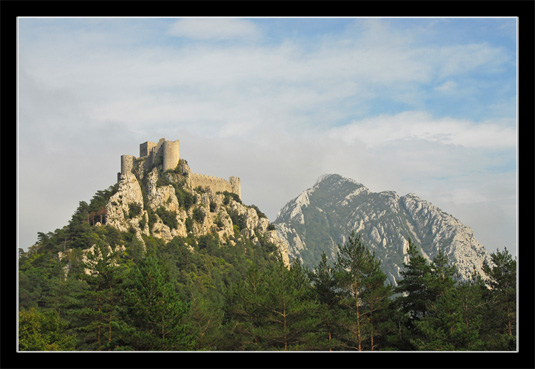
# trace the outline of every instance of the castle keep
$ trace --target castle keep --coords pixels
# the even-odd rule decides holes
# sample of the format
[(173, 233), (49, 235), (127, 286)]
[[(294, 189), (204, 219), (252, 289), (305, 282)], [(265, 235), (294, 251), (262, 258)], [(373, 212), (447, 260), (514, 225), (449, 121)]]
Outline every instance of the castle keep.
[[(163, 137), (156, 143), (148, 141), (140, 144), (140, 155), (137, 159), (134, 155), (121, 155), (121, 171), (118, 175), (119, 182), (121, 175), (132, 172), (135, 165), (142, 163), (144, 170), (149, 170), (155, 166), (161, 165), (162, 172), (175, 169), (180, 162), (179, 145), (179, 140), (173, 141), (167, 141)], [(201, 187), (210, 189), (214, 192), (222, 192), (227, 191), (237, 194), (241, 199), (241, 183), (239, 177), (230, 177), (228, 181), (217, 177), (208, 176), (201, 174), (191, 173), (188, 179), (191, 188)]]
[(140, 144), (140, 157), (136, 158), (132, 155), (121, 155), (121, 174), (132, 172), (135, 160), (143, 160), (144, 162), (145, 170), (159, 164), (157, 160), (161, 158), (163, 171), (175, 169), (178, 164), (180, 158), (179, 151), (179, 140), (173, 141), (167, 141), (162, 137), (157, 144), (149, 141)]

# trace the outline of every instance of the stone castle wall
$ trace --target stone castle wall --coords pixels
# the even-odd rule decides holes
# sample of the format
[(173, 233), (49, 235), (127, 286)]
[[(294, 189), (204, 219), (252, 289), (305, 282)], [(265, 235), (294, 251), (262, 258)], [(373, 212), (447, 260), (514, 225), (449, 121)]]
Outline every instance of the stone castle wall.
[(121, 174), (124, 174), (132, 172), (133, 167), (135, 158), (133, 155), (122, 155), (121, 158)]
[(163, 164), (163, 171), (170, 170), (174, 170), (177, 166), (179, 162), (180, 157), (179, 152), (179, 140), (174, 141), (165, 141), (162, 146)]
[(156, 143), (147, 141), (147, 142), (140, 144), (140, 157), (145, 157), (150, 155), (153, 150), (153, 148), (157, 145)]
[(230, 181), (217, 177), (209, 176), (201, 174), (192, 173), (190, 177), (192, 188), (200, 187), (205, 188), (210, 188), (214, 192), (222, 192), (226, 191), (230, 192), (235, 193), (241, 198), (241, 192), (240, 179), (236, 177), (230, 177)]
[[(179, 144), (179, 140), (173, 141), (166, 141), (163, 137), (156, 143), (148, 141), (140, 144), (140, 157), (138, 158), (132, 155), (121, 155), (121, 171), (118, 175), (118, 182), (121, 175), (132, 172), (134, 164), (137, 160), (142, 160), (144, 169), (149, 171), (154, 165), (161, 158), (162, 167), (163, 171), (170, 170), (174, 170), (177, 166), (180, 159)], [(220, 178), (199, 174), (192, 173), (190, 180), (193, 188), (199, 187), (209, 188), (214, 192), (222, 192), (226, 191), (236, 193), (241, 199), (241, 187), (240, 178), (236, 177), (230, 177), (228, 181)]]
[(239, 177), (237, 177), (231, 176), (229, 179), (230, 185), (231, 183), (232, 192), (236, 193), (239, 197), (241, 200), (241, 181)]

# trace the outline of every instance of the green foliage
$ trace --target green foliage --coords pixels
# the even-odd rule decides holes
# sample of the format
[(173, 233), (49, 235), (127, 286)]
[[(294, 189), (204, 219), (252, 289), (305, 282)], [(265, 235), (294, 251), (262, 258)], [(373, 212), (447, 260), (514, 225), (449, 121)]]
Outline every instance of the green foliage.
[(185, 222), (186, 230), (189, 233), (193, 232), (193, 219), (189, 217), (187, 217)]
[(215, 218), (214, 222), (215, 224), (218, 228), (222, 228), (224, 225), (224, 224), (221, 218), (221, 213), (219, 213)]
[(178, 186), (175, 186), (175, 193), (179, 202), (179, 205), (184, 207), (186, 211), (190, 209), (192, 205), (196, 204), (196, 199), (195, 195), (191, 194), (191, 193)]
[[(455, 267), (440, 251), (430, 263), (418, 252), (418, 246), (410, 242), (407, 262), (392, 296), (392, 287), (380, 269), (379, 257), (368, 248), (356, 234), (350, 235), (344, 245), (339, 245), (337, 257), (329, 264), (325, 253), (315, 263), (313, 272), (307, 270), (296, 260), (289, 269), (277, 257), (276, 247), (259, 234), (254, 242), (239, 233), (245, 226), (245, 219), (236, 212), (229, 213), (237, 234), (221, 240), (216, 233), (195, 237), (192, 233), (194, 221), (201, 222), (202, 210), (198, 207), (186, 221), (187, 237), (176, 237), (167, 243), (158, 237), (143, 235), (143, 241), (138, 239), (133, 231), (121, 232), (103, 222), (97, 228), (91, 224), (101, 219), (98, 212), (117, 188), (110, 188), (96, 194), (90, 203), (81, 202), (68, 225), (53, 232), (38, 234), (38, 242), (26, 251), (19, 250), (19, 344), (21, 350), (299, 350), (424, 350), (477, 350), (506, 351), (516, 349), (516, 261), (506, 250), (492, 254), (492, 263), (484, 266), (488, 281), (475, 274), (470, 281), (457, 280)], [(152, 229), (158, 215), (166, 225), (177, 228), (176, 215), (162, 207), (153, 212), (147, 206), (145, 192), (143, 208), (149, 213), (146, 221)], [(193, 206), (196, 197), (176, 184), (169, 183), (175, 188), (181, 206)], [(322, 242), (331, 242), (329, 236), (311, 231), (306, 235)], [(142, 204), (131, 204), (128, 216), (141, 215)], [(317, 224), (331, 221), (328, 215), (315, 219)], [(227, 204), (238, 195), (225, 193)]]
[(314, 347), (316, 327), (318, 323), (316, 314), (317, 304), (313, 296), (311, 287), (306, 273), (298, 263), (288, 270), (280, 260), (261, 272), (255, 266), (250, 269), (245, 280), (237, 286), (229, 298), (228, 317), (232, 335), (235, 340), (232, 345), (244, 350), (306, 350)]
[[(178, 200), (179, 205), (187, 211), (190, 207), (196, 203), (196, 196), (183, 188), (183, 182), (176, 182), (171, 180), (167, 175), (163, 174), (158, 177), (157, 183), (157, 187), (167, 186), (171, 185), (174, 189)], [(171, 171), (167, 171), (165, 172), (175, 173), (175, 169)], [(178, 165), (176, 169), (178, 171)]]
[(140, 350), (145, 350), (149, 351), (156, 350), (164, 351), (189, 349), (193, 344), (192, 338), (188, 334), (188, 326), (182, 323), (182, 319), (187, 311), (187, 305), (181, 300), (176, 291), (175, 283), (169, 278), (169, 273), (160, 264), (154, 254), (150, 254), (139, 262), (131, 271), (123, 285), (123, 295), (124, 303), (122, 308), (125, 323), (119, 326), (120, 334), (120, 346)]
[(255, 205), (250, 205), (250, 207), (252, 207), (256, 212), (259, 218), (267, 218), (267, 216)]
[(76, 344), (76, 337), (65, 333), (67, 327), (67, 323), (61, 320), (56, 311), (50, 311), (42, 313), (33, 308), (27, 310), (19, 310), (19, 349), (22, 351), (68, 351), (75, 350)]
[(198, 207), (196, 207), (193, 211), (192, 216), (194, 221), (201, 223), (204, 221), (205, 215), (203, 211)]
[[(487, 263), (484, 263), (483, 270), (489, 277), (488, 283), (489, 291), (485, 296), (489, 303), (484, 320), (491, 330), (499, 332), (499, 334), (491, 339), (491, 346), (496, 350), (514, 350), (516, 347), (516, 272), (517, 264), (506, 248), (504, 251), (497, 250), (496, 252), (491, 254), (492, 266)], [(492, 318), (490, 321), (486, 320)]]
[(335, 270), (328, 264), (326, 255), (323, 251), (320, 262), (313, 272), (309, 272), (314, 291), (319, 303), (318, 315), (320, 320), (318, 327), (318, 342), (316, 349), (331, 351), (336, 351), (344, 348), (344, 343), (343, 339), (347, 331), (346, 326), (349, 320), (347, 313), (341, 307), (342, 291), (338, 286), (338, 281), (335, 276)]
[(245, 216), (244, 214), (240, 214), (235, 210), (231, 210), (230, 212), (229, 210), (229, 215), (234, 226), (236, 226), (238, 229), (240, 231), (246, 228), (246, 221)]
[(217, 209), (217, 205), (216, 203), (211, 201), (209, 206), (210, 212), (215, 212)]
[(115, 328), (120, 321), (117, 312), (117, 307), (120, 297), (119, 292), (125, 269), (119, 265), (120, 252), (111, 250), (106, 244), (100, 243), (85, 255), (87, 260), (82, 264), (86, 271), (77, 276), (86, 283), (86, 287), (81, 294), (82, 299), (77, 314), (77, 329), (82, 347), (89, 350), (110, 350), (116, 345)]
[(400, 273), (403, 277), (394, 291), (405, 294), (398, 299), (403, 313), (409, 314), (409, 326), (414, 321), (426, 315), (431, 301), (431, 292), (426, 282), (431, 272), (431, 269), (427, 262), (418, 250), (415, 244), (409, 239), (409, 244), (408, 253), (409, 259), (408, 263), (404, 264), (405, 269)]
[(142, 204), (132, 203), (130, 204), (129, 205), (129, 209), (128, 218), (131, 219), (141, 214), (142, 208)]
[(482, 318), (478, 317), (469, 323), (465, 319), (463, 312), (463, 306), (460, 302), (459, 290), (455, 288), (451, 288), (446, 290), (430, 308), (426, 317), (414, 323), (418, 333), (411, 341), (417, 349), (423, 351), (431, 351), (480, 350), (484, 348), (483, 343), (479, 337), (479, 332)]
[(202, 186), (198, 186), (194, 188), (194, 191), (198, 193), (199, 194), (203, 194), (207, 192), (206, 188), (203, 188)]
[[(223, 203), (224, 205), (228, 205), (229, 204), (231, 199), (241, 204), (242, 204), (242, 202), (240, 198), (237, 194), (231, 192), (225, 191), (223, 192), (222, 193), (224, 194), (224, 198)], [(220, 191), (216, 193), (221, 193)]]
[(348, 324), (350, 335), (346, 339), (348, 346), (359, 351), (366, 350), (375, 350), (377, 346), (377, 337), (382, 333), (378, 328), (384, 317), (380, 313), (387, 309), (392, 291), (390, 286), (386, 284), (386, 277), (380, 268), (380, 263), (356, 234), (352, 233), (345, 244), (339, 247), (335, 264), (335, 276), (343, 297), (341, 302), (348, 310), (354, 324)]
[(176, 213), (171, 211), (166, 210), (163, 206), (159, 206), (161, 207), (157, 208), (155, 213), (159, 216), (163, 223), (172, 229), (174, 229), (178, 228), (178, 221), (176, 215)]

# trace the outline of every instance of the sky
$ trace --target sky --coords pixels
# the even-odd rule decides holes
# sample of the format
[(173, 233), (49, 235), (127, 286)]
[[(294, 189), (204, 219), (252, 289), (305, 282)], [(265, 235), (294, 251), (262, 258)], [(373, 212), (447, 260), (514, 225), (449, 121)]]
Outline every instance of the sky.
[(37, 232), (49, 233), (67, 224), (81, 201), (89, 202), (96, 192), (115, 184), (122, 154), (138, 155), (140, 142), (180, 139), (180, 154), (195, 172), (224, 178), (240, 176), (243, 203), (257, 205), (273, 222), (282, 206), (312, 186), (321, 175), (335, 173), (354, 179), (375, 192), (393, 190), (401, 196), (412, 192), (442, 209), (473, 229), (477, 240), (491, 252), (506, 247), (515, 255), (517, 244), (517, 158), (518, 134), (517, 101), (517, 18), (506, 18), (141, 18), (18, 18), (17, 52), (18, 222), (18, 247), (26, 249), (37, 241)]

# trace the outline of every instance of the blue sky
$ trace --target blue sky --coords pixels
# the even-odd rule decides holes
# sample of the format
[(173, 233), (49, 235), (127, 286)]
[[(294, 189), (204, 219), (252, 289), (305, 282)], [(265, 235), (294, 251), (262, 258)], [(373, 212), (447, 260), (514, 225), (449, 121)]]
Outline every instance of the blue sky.
[(516, 18), (59, 18), (18, 18), (18, 94), (20, 247), (26, 248), (36, 241), (38, 232), (49, 232), (66, 224), (81, 200), (89, 201), (96, 191), (112, 185), (120, 168), (120, 154), (138, 154), (139, 143), (164, 138), (181, 140), (181, 153), (195, 172), (227, 178), (232, 175), (241, 177), (244, 203), (258, 205), (273, 221), (284, 204), (312, 185), (321, 174), (336, 173), (355, 179), (374, 191), (393, 190), (402, 195), (413, 192), (443, 209), (474, 229), (477, 239), (489, 249), (516, 247), (516, 161), (517, 143)]

